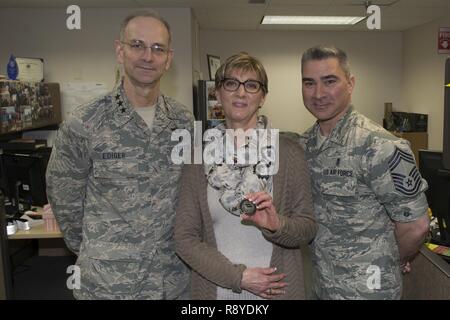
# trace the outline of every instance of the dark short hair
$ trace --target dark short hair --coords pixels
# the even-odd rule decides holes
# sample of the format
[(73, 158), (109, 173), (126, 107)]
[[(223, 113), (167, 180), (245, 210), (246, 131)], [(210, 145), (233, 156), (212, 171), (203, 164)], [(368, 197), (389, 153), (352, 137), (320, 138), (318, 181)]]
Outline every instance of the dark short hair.
[(308, 49), (303, 53), (301, 60), (302, 72), (304, 65), (307, 61), (316, 60), (322, 60), (330, 58), (336, 58), (339, 62), (340, 67), (342, 68), (345, 74), (347, 79), (349, 79), (351, 75), (350, 66), (348, 60), (347, 54), (342, 50), (334, 46), (319, 45)]
[(120, 30), (120, 40), (124, 41), (124, 38), (125, 30), (129, 22), (133, 19), (139, 17), (150, 17), (155, 19), (161, 22), (166, 28), (168, 32), (169, 36), (169, 46), (171, 42), (171, 32), (169, 23), (157, 12), (151, 9), (146, 9), (148, 10), (142, 10), (136, 11), (128, 15), (122, 22)]
[(240, 52), (240, 53), (230, 56), (219, 68), (216, 72), (215, 77), (215, 86), (218, 90), (222, 84), (222, 81), (234, 70), (250, 71), (254, 71), (258, 78), (257, 80), (263, 84), (262, 89), (265, 95), (268, 93), (268, 80), (266, 72), (261, 62), (247, 53), (245, 52)]

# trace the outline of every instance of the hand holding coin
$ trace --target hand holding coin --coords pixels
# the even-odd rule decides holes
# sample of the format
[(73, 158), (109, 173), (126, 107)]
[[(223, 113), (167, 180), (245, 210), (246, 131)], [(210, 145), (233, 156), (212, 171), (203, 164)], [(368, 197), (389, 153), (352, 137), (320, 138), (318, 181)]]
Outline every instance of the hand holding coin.
[(244, 199), (240, 203), (239, 207), (241, 212), (242, 218), (243, 219), (251, 221), (258, 226), (269, 230), (273, 232), (277, 231), (280, 226), (280, 222), (277, 211), (272, 201), (271, 195), (265, 191), (259, 192), (246, 194)]
[(247, 199), (243, 199), (240, 203), (239, 207), (240, 207), (241, 214), (245, 214), (249, 216), (253, 215), (256, 211), (256, 206), (254, 203)]

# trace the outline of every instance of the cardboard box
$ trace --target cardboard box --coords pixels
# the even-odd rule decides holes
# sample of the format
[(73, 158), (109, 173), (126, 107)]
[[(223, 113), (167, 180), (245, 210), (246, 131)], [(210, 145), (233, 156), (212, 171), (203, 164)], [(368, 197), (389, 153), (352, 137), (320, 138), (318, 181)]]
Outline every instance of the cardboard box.
[(390, 132), (393, 134), (398, 137), (402, 138), (409, 141), (416, 160), (417, 166), (419, 163), (418, 151), (421, 149), (428, 149), (428, 133), (426, 132)]

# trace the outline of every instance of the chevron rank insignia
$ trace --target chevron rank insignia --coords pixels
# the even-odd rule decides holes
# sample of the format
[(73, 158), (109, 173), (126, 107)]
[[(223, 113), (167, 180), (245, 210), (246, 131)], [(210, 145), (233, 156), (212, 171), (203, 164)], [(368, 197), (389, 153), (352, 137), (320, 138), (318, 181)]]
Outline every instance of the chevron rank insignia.
[(402, 194), (409, 196), (415, 196), (420, 189), (422, 182), (420, 174), (415, 164), (414, 157), (410, 154), (401, 150), (397, 146), (395, 150), (388, 163), (391, 176), (392, 177), (395, 190)]

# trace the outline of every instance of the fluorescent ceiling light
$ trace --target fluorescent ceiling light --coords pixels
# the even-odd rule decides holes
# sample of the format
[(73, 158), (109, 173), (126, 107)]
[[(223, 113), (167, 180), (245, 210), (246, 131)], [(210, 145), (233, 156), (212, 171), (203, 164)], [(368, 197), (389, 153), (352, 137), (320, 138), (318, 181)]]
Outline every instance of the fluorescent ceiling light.
[(350, 16), (265, 16), (260, 24), (290, 24), (313, 25), (353, 25), (364, 19), (366, 17)]

